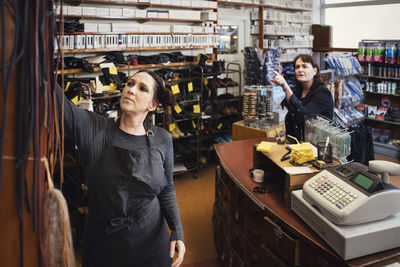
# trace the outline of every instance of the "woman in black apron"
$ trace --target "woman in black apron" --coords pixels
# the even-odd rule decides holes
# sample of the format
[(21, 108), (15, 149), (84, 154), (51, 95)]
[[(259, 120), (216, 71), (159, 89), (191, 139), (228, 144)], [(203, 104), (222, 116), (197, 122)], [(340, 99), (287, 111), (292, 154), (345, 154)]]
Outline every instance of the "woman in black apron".
[(270, 81), (284, 88), (286, 96), (282, 103), (282, 106), (287, 106), (288, 112), (285, 118), (286, 135), (290, 135), (295, 137), (300, 141), (304, 141), (304, 130), (305, 116), (310, 115), (315, 115), (320, 114), (332, 120), (333, 112), (333, 100), (332, 95), (323, 83), (319, 67), (314, 57), (307, 54), (301, 54), (296, 56), (293, 62), (295, 73), (295, 81), (296, 85), (293, 91), (289, 86), (283, 76), (276, 72), (275, 73), (275, 77)]
[[(89, 210), (86, 231), (83, 267), (101, 266), (120, 267), (145, 266), (153, 267), (178, 266), (182, 263), (185, 250), (182, 225), (177, 205), (172, 175), (173, 165), (173, 149), (171, 136), (165, 129), (147, 124), (145, 120), (148, 113), (155, 110), (159, 103), (165, 106), (172, 103), (171, 93), (165, 89), (163, 80), (152, 71), (140, 71), (131, 77), (123, 90), (120, 103), (122, 114), (117, 121), (79, 108), (67, 100), (64, 101), (65, 109), (65, 133), (79, 147), (82, 165), (88, 178), (88, 192)], [(163, 219), (165, 219), (171, 231), (170, 238)], [(61, 102), (62, 91), (58, 90), (58, 101)], [(172, 264), (176, 248), (177, 256)]]

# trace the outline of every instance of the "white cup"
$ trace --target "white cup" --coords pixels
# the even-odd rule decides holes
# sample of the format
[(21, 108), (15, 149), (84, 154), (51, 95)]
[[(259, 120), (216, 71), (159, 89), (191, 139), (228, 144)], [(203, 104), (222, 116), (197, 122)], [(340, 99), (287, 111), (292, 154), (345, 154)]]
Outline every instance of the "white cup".
[(260, 169), (254, 169), (253, 172), (253, 180), (258, 183), (263, 183), (264, 181), (264, 171)]

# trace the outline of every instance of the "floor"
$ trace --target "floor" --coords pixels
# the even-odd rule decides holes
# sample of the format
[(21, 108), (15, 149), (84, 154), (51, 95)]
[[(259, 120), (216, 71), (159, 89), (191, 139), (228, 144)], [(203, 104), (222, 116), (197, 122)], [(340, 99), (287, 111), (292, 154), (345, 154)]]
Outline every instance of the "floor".
[(187, 249), (184, 260), (184, 267), (214, 267), (219, 266), (217, 262), (217, 255), (213, 240), (212, 217), (213, 203), (214, 205), (215, 183), (214, 181), (215, 177), (215, 167), (212, 165), (201, 170), (197, 179), (193, 179), (191, 174), (180, 175), (174, 178), (178, 204), (180, 211), (183, 225), (186, 249)]

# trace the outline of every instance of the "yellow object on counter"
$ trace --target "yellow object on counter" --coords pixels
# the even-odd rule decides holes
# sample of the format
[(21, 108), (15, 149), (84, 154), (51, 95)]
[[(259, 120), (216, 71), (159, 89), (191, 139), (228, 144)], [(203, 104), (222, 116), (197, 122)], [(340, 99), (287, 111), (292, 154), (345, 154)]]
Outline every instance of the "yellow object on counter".
[(261, 152), (268, 153), (271, 151), (275, 144), (276, 143), (272, 142), (262, 141), (261, 143), (257, 145), (257, 149), (256, 150)]
[(314, 153), (311, 144), (308, 142), (304, 142), (306, 143), (297, 144), (292, 146), (292, 150), (291, 155), (292, 159), (298, 164), (300, 164), (304, 163), (308, 161), (314, 160)]

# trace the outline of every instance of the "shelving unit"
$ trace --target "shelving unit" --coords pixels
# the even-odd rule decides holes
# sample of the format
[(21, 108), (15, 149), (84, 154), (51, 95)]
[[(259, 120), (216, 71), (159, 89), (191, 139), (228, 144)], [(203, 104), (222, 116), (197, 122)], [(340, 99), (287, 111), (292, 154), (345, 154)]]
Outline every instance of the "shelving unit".
[(218, 5), (229, 6), (236, 6), (253, 7), (259, 7), (259, 4), (253, 3), (236, 2), (228, 1), (218, 1)]
[(269, 19), (264, 18), (264, 11), (266, 8), (271, 9), (282, 10), (286, 10), (292, 12), (312, 12), (312, 9), (307, 9), (290, 7), (271, 5), (265, 4), (259, 6), (258, 15), (258, 35), (259, 45), (260, 49), (269, 49), (264, 46), (264, 37), (267, 36), (309, 36), (311, 31), (311, 27), (307, 33), (284, 33), (286, 32), (278, 33), (264, 33), (264, 24), (269, 22), (288, 23), (295, 23), (303, 25), (307, 25), (311, 26), (312, 22), (311, 20), (307, 21), (299, 20), (298, 21), (294, 20)]
[[(201, 80), (200, 87), (200, 92), (209, 91), (210, 95), (208, 99), (201, 98), (201, 102), (202, 117), (200, 121), (200, 130), (199, 134), (200, 142), (199, 153), (202, 154), (205, 152), (213, 151), (213, 144), (228, 141), (225, 137), (231, 138), (232, 130), (231, 126), (233, 122), (241, 120), (241, 109), (242, 99), (241, 95), (242, 73), (240, 64), (231, 62), (227, 64), (225, 70), (216, 72), (206, 73), (202, 67), (200, 73), (194, 73), (194, 76), (199, 75)], [(219, 84), (218, 81), (226, 81), (225, 84)], [(222, 98), (223, 95), (230, 96), (225, 99)], [(230, 111), (227, 110), (234, 110), (234, 114)], [(205, 155), (207, 160), (209, 155)], [(212, 87), (207, 86), (211, 83)]]
[[(387, 96), (390, 100), (390, 106), (400, 108), (400, 77), (386, 77), (393, 75), (380, 74), (377, 75), (374, 70), (381, 68), (395, 68), (400, 69), (400, 64), (390, 64), (374, 62), (373, 63), (365, 62), (359, 62), (363, 67), (366, 74), (360, 76), (360, 80), (364, 83), (371, 82), (380, 83), (382, 82), (393, 83), (397, 86), (394, 91), (372, 91), (372, 88), (364, 91), (365, 98), (363, 104), (380, 107), (381, 103), (381, 99)], [(400, 122), (368, 118), (368, 113), (365, 120), (366, 125), (370, 127), (390, 131), (390, 139), (400, 139)], [(400, 157), (400, 149), (396, 146), (375, 141), (374, 143), (375, 152), (388, 155), (394, 157)]]

